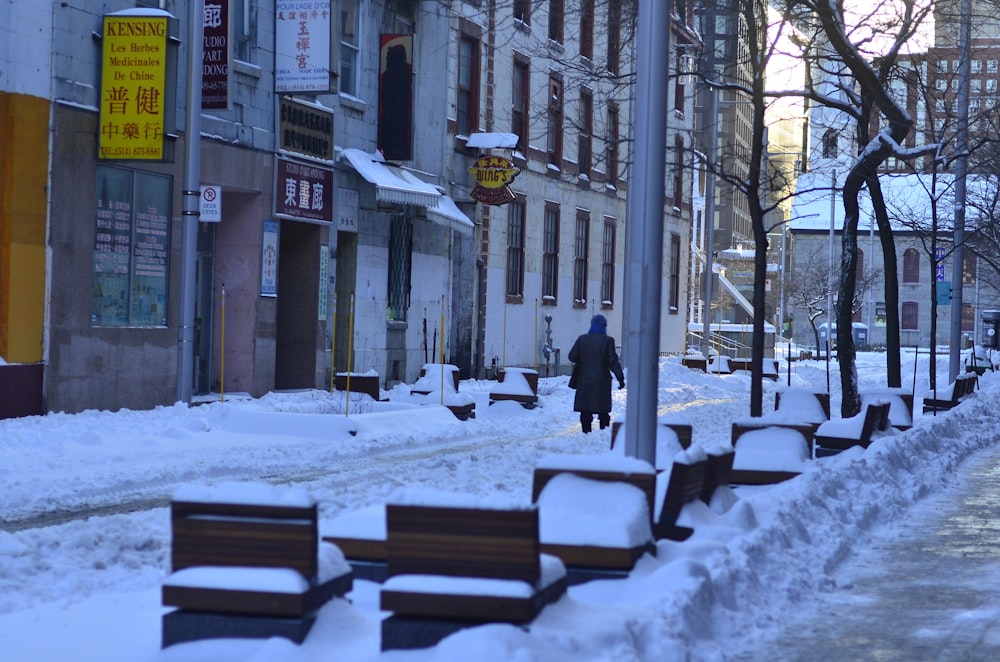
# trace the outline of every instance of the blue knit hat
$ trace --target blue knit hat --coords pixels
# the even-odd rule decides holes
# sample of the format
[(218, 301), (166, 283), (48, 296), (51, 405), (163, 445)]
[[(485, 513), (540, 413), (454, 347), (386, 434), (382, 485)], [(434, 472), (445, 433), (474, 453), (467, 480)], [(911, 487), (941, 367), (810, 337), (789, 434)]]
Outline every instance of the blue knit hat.
[(605, 333), (607, 326), (607, 320), (602, 314), (597, 314), (592, 317), (589, 332), (592, 333)]

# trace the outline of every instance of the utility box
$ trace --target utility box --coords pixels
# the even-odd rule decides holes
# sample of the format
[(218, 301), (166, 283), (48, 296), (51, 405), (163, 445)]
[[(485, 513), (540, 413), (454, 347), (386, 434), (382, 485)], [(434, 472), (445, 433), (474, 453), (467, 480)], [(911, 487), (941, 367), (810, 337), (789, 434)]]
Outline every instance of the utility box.
[(985, 348), (1000, 348), (1000, 310), (986, 310), (981, 312), (981, 317), (983, 325), (982, 338), (981, 344)]

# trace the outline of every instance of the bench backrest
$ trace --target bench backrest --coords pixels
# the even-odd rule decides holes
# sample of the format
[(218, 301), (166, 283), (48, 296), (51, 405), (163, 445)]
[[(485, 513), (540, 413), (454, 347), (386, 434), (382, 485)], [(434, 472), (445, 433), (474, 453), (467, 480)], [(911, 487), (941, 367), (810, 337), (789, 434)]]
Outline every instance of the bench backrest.
[(706, 459), (688, 464), (674, 462), (672, 466), (670, 476), (660, 514), (660, 523), (670, 523), (674, 522), (684, 505), (701, 499), (707, 465)]
[(655, 512), (654, 506), (656, 487), (655, 473), (627, 473), (620, 471), (609, 471), (578, 469), (536, 468), (533, 476), (532, 501), (536, 502), (543, 489), (552, 478), (561, 473), (570, 473), (583, 478), (600, 481), (627, 483), (639, 488), (646, 496), (648, 510), (652, 519)]
[(890, 403), (884, 401), (876, 403), (872, 403), (867, 406), (860, 437), (860, 441), (869, 441), (872, 434), (876, 431), (883, 431), (889, 428), (889, 415)]
[(196, 566), (232, 566), (293, 568), (309, 580), (317, 575), (318, 551), (317, 505), (304, 506), (255, 505), (175, 501), (171, 503), (172, 540), (171, 547), (171, 563), (173, 571)]
[(700, 495), (700, 499), (707, 504), (711, 503), (712, 495), (717, 487), (730, 484), (733, 462), (736, 453), (732, 450), (715, 452), (708, 453), (705, 463), (704, 478)]
[(538, 511), (536, 507), (515, 510), (388, 504), (386, 508), (388, 574), (392, 576), (402, 574), (421, 574), (510, 579), (519, 579), (534, 584), (540, 577), (539, 556), (540, 552)]
[(731, 442), (734, 448), (736, 443), (741, 436), (747, 432), (769, 428), (774, 428), (791, 429), (800, 432), (807, 441), (812, 439), (815, 430), (815, 426), (806, 423), (800, 424), (780, 422), (761, 421), (760, 423), (751, 423), (747, 422), (739, 423), (733, 422), (731, 429)]

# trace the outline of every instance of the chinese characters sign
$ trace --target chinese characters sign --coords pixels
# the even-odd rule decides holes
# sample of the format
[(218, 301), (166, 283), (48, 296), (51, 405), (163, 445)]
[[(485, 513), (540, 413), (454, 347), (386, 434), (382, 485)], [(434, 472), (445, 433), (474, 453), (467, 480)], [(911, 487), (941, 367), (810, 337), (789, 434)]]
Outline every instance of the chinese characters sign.
[(103, 28), (103, 49), (100, 106), (99, 159), (130, 159), (159, 160), (163, 159), (164, 123), (165, 114), (163, 97), (165, 87), (168, 31), (166, 17), (140, 16), (105, 16)]
[(167, 294), (170, 241), (169, 234), (171, 179), (167, 176), (116, 168), (98, 167), (94, 251), (94, 276), (91, 317), (91, 324), (96, 326), (167, 326)]
[(333, 170), (302, 164), (284, 159), (276, 158), (274, 204), (276, 215), (302, 220), (333, 222)]
[(277, 297), (277, 291), (279, 231), (280, 227), (278, 221), (264, 221), (263, 225), (262, 248), (261, 277), (261, 296), (270, 297)]
[(230, 54), (229, 29), (229, 0), (211, 0), (204, 4), (204, 22), (202, 80), (202, 110), (224, 110), (229, 108), (229, 70)]
[(303, 92), (327, 92), (331, 90), (330, 56), (331, 28), (332, 24), (331, 1), (305, 2), (285, 0), (280, 0), (276, 3), (275, 26), (275, 79), (276, 91), (280, 93)]
[(326, 161), (332, 161), (334, 157), (333, 144), (333, 125), (334, 119), (332, 111), (282, 96), (279, 100), (279, 149)]

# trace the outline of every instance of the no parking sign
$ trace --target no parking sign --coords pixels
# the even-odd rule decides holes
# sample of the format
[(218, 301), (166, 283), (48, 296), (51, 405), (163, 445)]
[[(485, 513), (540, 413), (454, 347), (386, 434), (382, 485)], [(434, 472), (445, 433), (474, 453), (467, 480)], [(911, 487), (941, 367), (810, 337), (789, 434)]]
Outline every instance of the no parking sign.
[(200, 186), (199, 221), (206, 222), (221, 222), (221, 186)]

